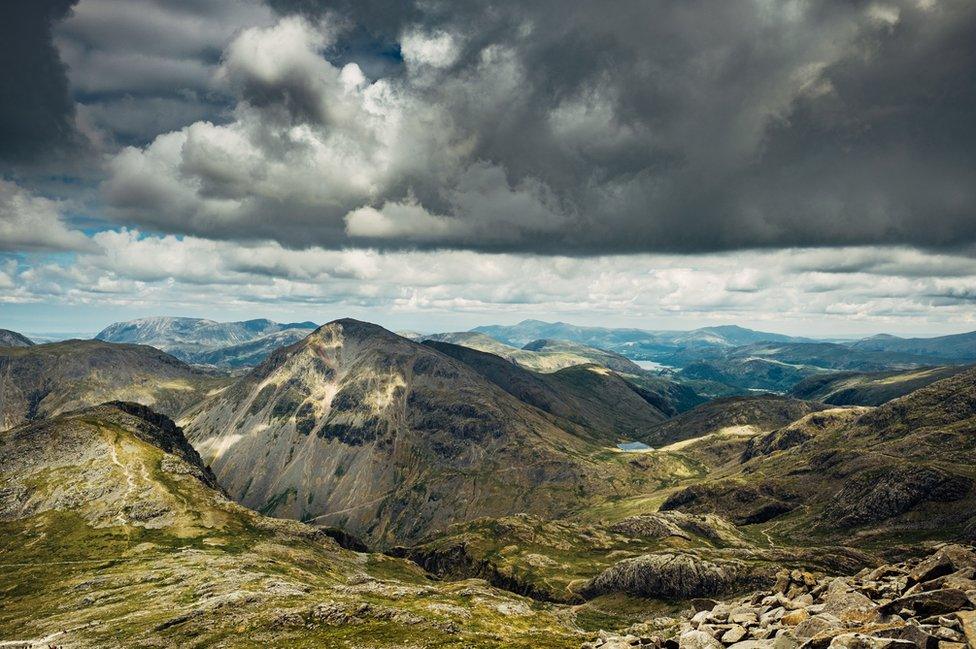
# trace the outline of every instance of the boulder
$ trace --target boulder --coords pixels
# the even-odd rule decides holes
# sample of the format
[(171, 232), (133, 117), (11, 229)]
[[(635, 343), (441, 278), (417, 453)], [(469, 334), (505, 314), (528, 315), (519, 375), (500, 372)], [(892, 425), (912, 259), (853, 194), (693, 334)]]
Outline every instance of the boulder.
[(945, 576), (963, 569), (976, 569), (976, 553), (962, 546), (956, 545), (948, 545), (921, 561), (909, 574), (909, 578), (913, 583), (926, 582), (939, 577)]
[(904, 609), (912, 611), (918, 616), (941, 615), (955, 612), (964, 609), (971, 609), (972, 605), (967, 595), (963, 590), (948, 588), (911, 594), (894, 600), (877, 608), (881, 614), (897, 613)]
[(787, 613), (781, 618), (780, 622), (786, 626), (796, 626), (810, 618), (810, 614), (804, 609), (800, 608)]
[(890, 638), (878, 637), (857, 633), (844, 633), (834, 637), (828, 647), (834, 649), (916, 649), (916, 645), (909, 641)]
[(726, 631), (721, 637), (721, 641), (725, 644), (733, 644), (743, 639), (747, 634), (746, 628), (738, 624), (734, 624), (731, 628)]
[(678, 640), (678, 645), (679, 649), (723, 649), (723, 645), (717, 640), (707, 633), (701, 631), (693, 630), (681, 635)]
[(794, 635), (801, 640), (806, 640), (816, 636), (840, 630), (844, 627), (841, 622), (836, 616), (826, 613), (815, 615), (797, 625), (794, 630)]

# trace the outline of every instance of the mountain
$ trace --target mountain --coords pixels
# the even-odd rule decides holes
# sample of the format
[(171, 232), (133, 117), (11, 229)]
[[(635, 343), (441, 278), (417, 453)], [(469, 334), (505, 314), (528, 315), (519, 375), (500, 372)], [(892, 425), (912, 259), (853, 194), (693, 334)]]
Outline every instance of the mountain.
[(754, 435), (758, 432), (776, 429), (815, 411), (825, 409), (824, 404), (773, 395), (758, 396), (724, 398), (710, 401), (659, 424), (644, 433), (639, 439), (654, 447), (665, 446), (687, 440), (725, 432), (749, 435)]
[(790, 392), (792, 396), (802, 399), (816, 400), (835, 405), (852, 405), (877, 406), (937, 381), (968, 370), (968, 366), (943, 366), (905, 370), (899, 370), (879, 372), (842, 372), (819, 374), (806, 378), (795, 385)]
[[(613, 372), (596, 365), (581, 365), (568, 367), (553, 373), (536, 373), (518, 366), (498, 356), (458, 345), (428, 340), (424, 344), (463, 363), (485, 378), (526, 404), (595, 432), (609, 444), (639, 435), (649, 427), (666, 419), (666, 415), (653, 403), (655, 399)], [(673, 405), (668, 404), (667, 408), (673, 411)]]
[(408, 541), (454, 522), (482, 516), (529, 512), (553, 517), (579, 505), (582, 494), (598, 494), (614, 489), (619, 477), (635, 469), (619, 462), (606, 466), (591, 456), (603, 447), (561, 427), (546, 413), (521, 401), (458, 360), (368, 323), (347, 319), (326, 324), (296, 345), (279, 350), (229, 388), (206, 399), (184, 418), (186, 433), (230, 494), (239, 502), (266, 513), (340, 527), (377, 545)]
[(13, 331), (4, 329), (0, 329), (0, 347), (28, 347), (36, 344), (31, 340), (23, 335)]
[(262, 362), (272, 350), (297, 342), (318, 326), (310, 322), (287, 323), (283, 324), (264, 319), (222, 323), (198, 318), (162, 317), (150, 317), (110, 325), (96, 335), (96, 339), (110, 342), (147, 344), (167, 352), (189, 363), (208, 364), (227, 368), (250, 367)]
[(651, 332), (638, 329), (619, 329), (578, 326), (560, 322), (552, 323), (536, 320), (524, 320), (515, 325), (491, 325), (475, 327), (471, 331), (485, 334), (497, 340), (516, 347), (520, 347), (535, 340), (544, 339), (555, 339), (568, 340), (611, 350), (615, 345), (627, 342), (644, 340), (651, 336)]
[(404, 560), (344, 550), (323, 532), (302, 523), (266, 517), (233, 503), (215, 486), (214, 477), (172, 421), (136, 404), (109, 403), (26, 424), (0, 434), (0, 590), (3, 594), (0, 633), (3, 646), (49, 647), (458, 646), (535, 648), (579, 645), (578, 631), (549, 608), (478, 582), (446, 584), (430, 580), (416, 564)]
[(810, 342), (806, 339), (775, 333), (757, 331), (734, 325), (725, 325), (700, 328), (675, 337), (675, 342), (685, 342), (706, 343), (718, 346), (738, 346), (764, 342)]
[(976, 332), (967, 333), (927, 338), (903, 338), (887, 335), (880, 335), (871, 337), (852, 343), (851, 348), (862, 351), (908, 354), (944, 362), (976, 362)]
[(520, 348), (514, 347), (501, 342), (485, 334), (474, 332), (453, 332), (424, 336), (421, 340), (429, 340), (460, 345), (499, 356), (528, 369), (543, 372), (550, 372), (575, 365), (598, 364), (618, 372), (628, 374), (643, 374), (643, 369), (622, 355), (566, 340), (542, 339), (532, 341)]
[(152, 406), (161, 412), (175, 416), (188, 406), (202, 398), (205, 393), (224, 384), (224, 379), (196, 369), (157, 349), (142, 345), (117, 344), (93, 340), (74, 340), (26, 347), (0, 348), (0, 429), (80, 407), (112, 400), (134, 401)]

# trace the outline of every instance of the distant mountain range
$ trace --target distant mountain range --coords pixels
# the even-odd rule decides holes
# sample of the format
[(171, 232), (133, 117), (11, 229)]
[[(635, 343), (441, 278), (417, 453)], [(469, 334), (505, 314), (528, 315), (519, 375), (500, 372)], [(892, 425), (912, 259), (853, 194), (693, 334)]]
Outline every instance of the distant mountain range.
[[(502, 342), (520, 347), (534, 340), (543, 339), (559, 339), (582, 343), (603, 349), (621, 352), (628, 349), (635, 353), (644, 349), (655, 350), (693, 346), (712, 346), (729, 347), (758, 342), (803, 342), (809, 339), (752, 330), (733, 325), (705, 327), (689, 331), (654, 331), (625, 328), (612, 328), (577, 326), (561, 322), (551, 323), (537, 320), (525, 320), (512, 326), (494, 325), (475, 327), (472, 331), (486, 334)], [(627, 355), (632, 359), (638, 356)]]
[(869, 337), (851, 344), (852, 348), (862, 351), (909, 354), (914, 356), (953, 362), (971, 362), (976, 361), (976, 332), (965, 333), (927, 338), (902, 338), (885, 334)]
[(94, 338), (109, 342), (146, 344), (161, 349), (186, 362), (226, 368), (250, 367), (258, 364), (274, 350), (301, 340), (318, 326), (312, 322), (280, 323), (265, 319), (259, 319), (236, 322), (218, 322), (206, 319), (178, 317), (150, 317), (113, 324), (99, 332)]

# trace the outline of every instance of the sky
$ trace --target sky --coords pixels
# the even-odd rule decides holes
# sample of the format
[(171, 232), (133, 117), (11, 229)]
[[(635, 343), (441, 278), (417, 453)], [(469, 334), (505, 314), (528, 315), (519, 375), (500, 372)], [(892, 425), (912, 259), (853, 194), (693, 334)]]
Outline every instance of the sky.
[(94, 332), (114, 321), (153, 315), (324, 321), (351, 315), (397, 329), (437, 331), (537, 318), (595, 325), (674, 329), (733, 323), (775, 332), (833, 337), (878, 333), (929, 335), (976, 330), (976, 5), (970, 0), (618, 0), (497, 0), (33, 0), (0, 7), (0, 327), (30, 332)]

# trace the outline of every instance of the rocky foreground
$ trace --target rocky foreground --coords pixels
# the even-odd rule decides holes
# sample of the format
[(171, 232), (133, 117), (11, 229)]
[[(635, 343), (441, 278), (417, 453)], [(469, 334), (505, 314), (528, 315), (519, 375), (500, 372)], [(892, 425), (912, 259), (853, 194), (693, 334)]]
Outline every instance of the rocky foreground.
[(686, 649), (819, 649), (823, 648), (892, 649), (919, 647), (926, 649), (962, 649), (976, 647), (976, 554), (970, 546), (944, 545), (925, 558), (863, 570), (852, 577), (818, 577), (798, 570), (780, 572), (774, 587), (733, 601), (693, 600), (694, 607), (678, 618), (663, 617), (633, 626), (622, 635), (599, 634), (597, 638), (582, 645), (583, 649), (624, 649), (632, 647), (656, 647)]

